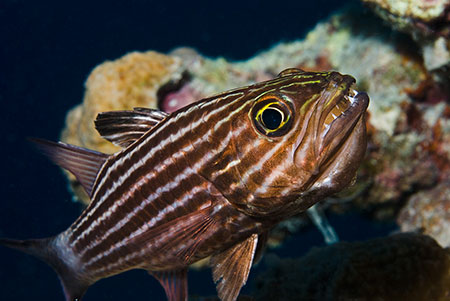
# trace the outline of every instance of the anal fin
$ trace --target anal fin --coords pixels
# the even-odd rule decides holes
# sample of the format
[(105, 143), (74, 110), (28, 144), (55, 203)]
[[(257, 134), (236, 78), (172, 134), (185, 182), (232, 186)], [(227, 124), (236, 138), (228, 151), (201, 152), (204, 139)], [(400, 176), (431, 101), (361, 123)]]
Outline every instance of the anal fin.
[(188, 300), (187, 270), (187, 268), (181, 268), (183, 269), (164, 271), (149, 271), (149, 273), (157, 279), (163, 287), (165, 291), (168, 301), (179, 301)]
[(257, 246), (258, 240), (258, 234), (254, 234), (242, 242), (237, 244), (223, 252), (211, 257), (211, 264), (213, 271), (213, 279), (216, 284), (219, 297), (222, 301), (229, 301), (236, 300), (242, 287), (246, 282), (250, 271)]

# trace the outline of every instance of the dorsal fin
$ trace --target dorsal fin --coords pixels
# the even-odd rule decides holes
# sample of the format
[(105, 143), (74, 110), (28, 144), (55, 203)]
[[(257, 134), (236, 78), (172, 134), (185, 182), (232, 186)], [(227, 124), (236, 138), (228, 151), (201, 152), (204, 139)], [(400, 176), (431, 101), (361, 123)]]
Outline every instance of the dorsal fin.
[(102, 137), (115, 144), (122, 147), (127, 147), (135, 141), (169, 115), (161, 110), (142, 108), (134, 108), (133, 110), (119, 111), (112, 111), (99, 113), (95, 121), (95, 126), (97, 130)]
[(236, 300), (242, 287), (246, 282), (250, 271), (257, 246), (258, 238), (258, 234), (254, 234), (242, 242), (237, 244), (223, 252), (211, 257), (211, 264), (213, 271), (213, 279), (216, 284), (219, 298), (223, 301), (232, 301)]
[(32, 138), (31, 141), (35, 143), (38, 148), (56, 164), (72, 173), (81, 184), (90, 197), (92, 193), (92, 188), (98, 173), (100, 169), (109, 156), (105, 154), (76, 146), (59, 142), (57, 143), (42, 139)]

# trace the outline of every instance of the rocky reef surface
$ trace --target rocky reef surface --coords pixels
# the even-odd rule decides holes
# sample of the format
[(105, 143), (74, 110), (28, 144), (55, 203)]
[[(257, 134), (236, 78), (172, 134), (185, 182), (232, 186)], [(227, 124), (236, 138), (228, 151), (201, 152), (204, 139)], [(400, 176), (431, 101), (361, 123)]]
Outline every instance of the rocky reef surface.
[[(450, 247), (450, 74), (449, 43), (450, 31), (449, 1), (403, 1), (361, 0), (383, 18), (378, 17), (369, 10), (358, 8), (346, 9), (321, 22), (301, 40), (281, 43), (245, 61), (233, 62), (223, 58), (208, 58), (189, 48), (178, 48), (167, 54), (154, 52), (130, 53), (114, 61), (103, 63), (93, 70), (86, 83), (86, 90), (83, 102), (68, 113), (65, 128), (62, 133), (62, 141), (108, 153), (119, 150), (115, 146), (100, 138), (93, 125), (96, 114), (102, 111), (130, 109), (134, 107), (158, 108), (170, 112), (199, 99), (229, 89), (272, 78), (285, 68), (294, 67), (310, 70), (334, 70), (353, 75), (357, 80), (357, 90), (368, 92), (371, 99), (368, 116), (369, 143), (366, 157), (359, 171), (356, 183), (346, 191), (322, 203), (321, 208), (339, 213), (351, 210), (367, 214), (376, 219), (397, 221), (402, 231), (417, 231), (430, 235), (442, 247)], [(408, 249), (408, 242), (424, 244), (412, 250), (424, 250), (429, 247), (436, 251), (438, 247), (431, 239), (417, 236), (400, 236), (377, 241), (389, 248), (390, 242), (405, 252), (405, 256), (414, 256)], [(268, 240), (273, 245), (279, 244), (287, 233), (296, 231), (308, 222), (305, 214), (281, 224)], [(77, 199), (87, 204), (88, 198), (72, 177), (71, 186)], [(357, 259), (370, 261), (372, 256), (382, 256), (380, 249)], [(359, 245), (341, 245), (330, 248), (342, 255), (341, 248), (359, 248)], [(437, 250), (446, 263), (448, 280), (448, 258)], [(428, 260), (419, 253), (417, 260)]]
[(258, 275), (253, 284), (254, 296), (256, 300), (406, 300), (448, 300), (450, 296), (450, 253), (441, 247), (430, 237), (418, 234), (406, 233), (367, 241), (350, 243), (342, 242), (323, 248), (314, 248), (306, 256), (296, 259), (281, 259), (270, 253), (265, 260), (270, 269)]
[(442, 77), (441, 80), (445, 81), (444, 77), (449, 77), (450, 75), (448, 68), (450, 61), (450, 46), (449, 42), (450, 34), (450, 2), (447, 0), (361, 0), (371, 7), (378, 15), (389, 23), (395, 29), (409, 34), (415, 40), (422, 51), (424, 62), (424, 66), (431, 72), (437, 75), (437, 78)]

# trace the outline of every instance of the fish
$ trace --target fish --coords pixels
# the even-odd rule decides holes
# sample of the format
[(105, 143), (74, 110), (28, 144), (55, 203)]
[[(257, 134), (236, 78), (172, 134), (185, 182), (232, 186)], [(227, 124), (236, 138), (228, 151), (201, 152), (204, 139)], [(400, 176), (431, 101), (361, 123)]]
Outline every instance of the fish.
[(208, 257), (220, 300), (236, 300), (247, 280), (252, 265), (263, 255), (269, 231), (280, 222), (304, 211), (321, 200), (343, 189), (351, 183), (364, 156), (367, 140), (365, 114), (370, 100), (366, 93), (355, 91), (355, 78), (334, 71), (308, 72), (295, 68), (283, 70), (273, 79), (224, 92), (198, 101), (169, 114), (159, 110), (144, 108), (99, 113), (94, 124), (101, 136), (122, 148), (116, 153), (109, 155), (69, 144), (38, 139), (33, 140), (41, 151), (55, 163), (73, 174), (90, 197), (91, 202), (74, 223), (61, 233), (49, 238), (21, 240), (2, 238), (0, 244), (33, 255), (50, 265), (59, 275), (66, 301), (81, 300), (87, 289), (98, 280), (133, 269), (143, 269), (158, 280), (164, 289), (168, 300), (188, 300), (187, 272), (191, 264)]

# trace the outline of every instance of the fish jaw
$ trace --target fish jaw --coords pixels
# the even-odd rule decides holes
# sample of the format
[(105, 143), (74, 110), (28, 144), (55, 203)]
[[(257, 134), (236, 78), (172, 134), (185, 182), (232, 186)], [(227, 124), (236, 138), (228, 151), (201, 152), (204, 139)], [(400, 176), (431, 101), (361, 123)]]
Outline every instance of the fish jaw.
[(328, 195), (340, 191), (350, 183), (364, 155), (367, 143), (366, 138), (365, 115), (369, 102), (368, 94), (352, 89), (356, 81), (351, 76), (335, 73), (330, 81), (328, 88), (324, 90), (315, 105), (311, 109), (311, 117), (308, 124), (309, 132), (302, 138), (295, 151), (294, 160), (296, 166), (302, 168), (303, 172), (309, 175), (302, 189), (306, 194), (308, 190), (316, 190), (320, 188)]
[(334, 152), (330, 152), (328, 161), (324, 163), (323, 168), (311, 189), (313, 191), (319, 190), (324, 194), (329, 195), (338, 192), (348, 186), (354, 177), (359, 166), (365, 154), (367, 142), (365, 117), (363, 114), (356, 122), (353, 128), (349, 131), (344, 143), (336, 148)]

